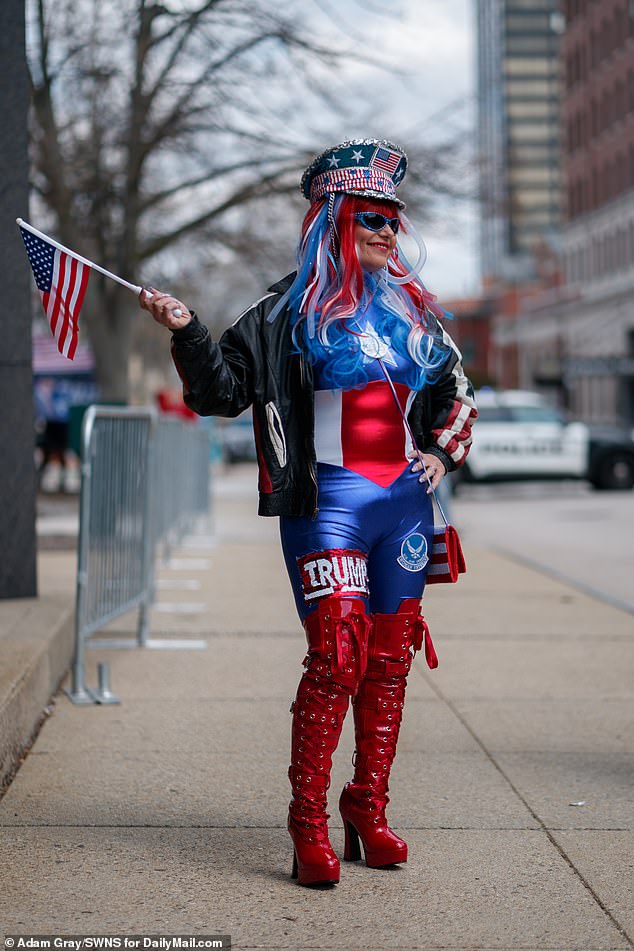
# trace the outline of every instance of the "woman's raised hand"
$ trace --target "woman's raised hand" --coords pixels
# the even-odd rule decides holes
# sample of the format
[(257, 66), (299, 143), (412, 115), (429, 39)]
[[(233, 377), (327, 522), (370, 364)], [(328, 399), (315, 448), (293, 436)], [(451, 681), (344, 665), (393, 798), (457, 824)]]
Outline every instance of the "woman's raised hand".
[(150, 297), (146, 296), (148, 291), (142, 289), (139, 299), (140, 306), (151, 314), (154, 320), (172, 330), (178, 330), (188, 325), (193, 317), (187, 307), (177, 299), (153, 288), (149, 288)]

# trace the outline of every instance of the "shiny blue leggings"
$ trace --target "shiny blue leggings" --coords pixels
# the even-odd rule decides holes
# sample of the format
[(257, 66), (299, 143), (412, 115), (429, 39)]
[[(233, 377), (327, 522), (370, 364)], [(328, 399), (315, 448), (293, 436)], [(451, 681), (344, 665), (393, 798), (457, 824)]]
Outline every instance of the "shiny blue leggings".
[(371, 613), (395, 613), (402, 599), (422, 597), (433, 537), (433, 515), (431, 497), (408, 465), (397, 479), (385, 488), (350, 470), (319, 462), (317, 467), (319, 511), (316, 518), (284, 516), (280, 519), (282, 547), (299, 615), (301, 620), (317, 608), (322, 598), (336, 593), (343, 597), (362, 598)]

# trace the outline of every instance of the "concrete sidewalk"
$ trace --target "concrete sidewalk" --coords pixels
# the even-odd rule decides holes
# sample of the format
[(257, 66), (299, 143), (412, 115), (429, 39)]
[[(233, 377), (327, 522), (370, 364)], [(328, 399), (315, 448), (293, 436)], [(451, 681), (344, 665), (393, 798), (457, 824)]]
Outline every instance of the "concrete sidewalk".
[[(440, 669), (430, 673), (419, 655), (410, 679), (403, 728), (391, 786), (390, 820), (410, 844), (410, 862), (387, 872), (342, 862), (342, 883), (333, 890), (305, 890), (289, 880), (292, 852), (286, 829), (290, 719), (288, 709), (300, 675), (305, 643), (287, 587), (273, 520), (256, 520), (238, 495), (224, 498), (216, 547), (187, 547), (160, 572), (162, 609), (153, 611), (153, 637), (207, 638), (207, 650), (92, 650), (88, 659), (89, 680), (94, 684), (96, 662), (107, 659), (121, 706), (76, 708), (60, 694), (32, 749), (0, 804), (0, 921), (2, 934), (231, 934), (234, 949), (333, 949), (501, 949), (509, 951), (634, 948), (634, 634), (631, 616), (534, 571), (474, 546), (467, 549), (469, 572), (457, 585), (431, 588), (423, 603), (440, 658)], [(75, 561), (70, 553), (46, 552), (39, 559), (43, 590), (72, 603)], [(344, 836), (335, 806), (341, 786), (350, 776), (352, 725), (349, 717), (335, 761), (331, 794), (333, 846), (341, 853)], [(135, 619), (128, 615), (108, 629), (129, 637)]]

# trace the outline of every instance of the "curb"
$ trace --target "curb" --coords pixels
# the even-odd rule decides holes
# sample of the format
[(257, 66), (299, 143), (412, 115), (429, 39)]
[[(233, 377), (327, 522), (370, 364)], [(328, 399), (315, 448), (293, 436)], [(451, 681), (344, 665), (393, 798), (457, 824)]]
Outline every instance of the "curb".
[(34, 740), (47, 714), (47, 708), (71, 662), (74, 649), (74, 608), (68, 596), (45, 596), (0, 604), (0, 796), (5, 791), (18, 769), (25, 752)]

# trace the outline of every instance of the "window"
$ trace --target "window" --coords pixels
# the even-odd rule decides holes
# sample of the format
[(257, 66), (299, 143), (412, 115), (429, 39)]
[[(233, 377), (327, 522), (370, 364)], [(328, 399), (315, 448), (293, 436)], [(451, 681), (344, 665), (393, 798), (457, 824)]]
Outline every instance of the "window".
[(507, 110), (510, 117), (514, 118), (521, 118), (548, 119), (557, 112), (557, 105), (556, 100), (552, 102), (547, 99), (541, 99), (533, 101), (517, 100), (512, 100), (508, 103)]
[[(521, 35), (507, 33), (505, 40), (505, 48), (507, 52), (512, 55), (528, 55), (532, 54), (544, 56), (550, 52), (550, 46), (549, 37), (537, 34), (532, 35), (524, 33)], [(575, 75), (577, 71), (573, 67), (572, 74), (572, 81), (575, 82)]]
[(613, 25), (613, 48), (620, 48), (623, 44), (628, 34), (628, 12), (624, 6), (617, 7), (614, 12)]
[(548, 16), (550, 15), (551, 5), (549, 2), (545, 2), (539, 3), (538, 0), (507, 0), (507, 10), (510, 15), (517, 11), (530, 11), (534, 13), (542, 12)]
[(549, 75), (555, 78), (558, 65), (552, 58), (544, 56), (543, 58), (506, 58), (504, 62), (504, 68), (506, 75), (511, 77), (519, 75), (526, 75), (530, 77), (538, 75)]
[(557, 223), (559, 217), (548, 210), (543, 210), (532, 213), (513, 214), (513, 220), (517, 227), (523, 229), (540, 229), (542, 232), (551, 228)]
[(600, 116), (600, 128), (602, 132), (612, 124), (612, 96), (606, 91), (602, 98)]
[(485, 422), (511, 422), (511, 412), (506, 408), (502, 407), (488, 406), (479, 404), (478, 407), (478, 423)]
[(617, 191), (620, 193), (626, 190), (628, 186), (628, 163), (626, 153), (624, 152), (618, 155), (616, 160), (617, 172)]
[(564, 421), (558, 412), (550, 407), (542, 406), (515, 406), (510, 409), (514, 421), (525, 423), (556, 423), (563, 424)]
[(515, 167), (510, 170), (509, 179), (512, 182), (518, 184), (526, 183), (543, 186), (546, 184), (558, 183), (559, 179), (559, 171), (550, 167), (539, 167), (529, 166), (524, 168)]
[(616, 81), (614, 92), (614, 109), (615, 117), (618, 121), (623, 118), (626, 112), (625, 105), (625, 87), (623, 81)]
[(545, 97), (557, 93), (557, 83), (554, 77), (551, 81), (543, 79), (517, 79), (507, 79), (505, 83), (505, 95), (509, 98), (519, 100), (520, 97), (532, 98)]
[(614, 197), (617, 193), (618, 167), (616, 158), (607, 163), (606, 172), (607, 170), (607, 185), (609, 198)]
[(550, 32), (550, 23), (549, 14), (544, 11), (535, 11), (532, 9), (520, 14), (509, 13), (505, 19), (507, 31), (519, 31), (523, 32), (532, 31), (540, 31), (545, 34)]
[(515, 186), (511, 191), (511, 197), (514, 210), (523, 211), (527, 208), (535, 206), (553, 208), (553, 199), (552, 189), (544, 187), (540, 185), (532, 186), (521, 185), (523, 186)]
[(558, 152), (556, 146), (548, 143), (523, 143), (513, 142), (510, 153), (510, 157), (512, 164), (517, 165), (525, 163), (533, 165), (546, 164), (550, 165), (558, 160)]
[(541, 142), (553, 135), (553, 129), (549, 128), (549, 124), (543, 123), (513, 123), (511, 128), (509, 137), (512, 143), (526, 141)]
[(591, 182), (590, 187), (591, 203), (590, 207), (595, 208), (599, 206), (601, 202), (601, 184), (600, 173), (598, 167), (594, 167), (591, 172)]
[(610, 50), (610, 25), (608, 19), (603, 19), (599, 29), (597, 51), (599, 60), (606, 58), (609, 54)]
[(506, 6), (510, 14), (513, 13), (517, 10), (530, 10), (531, 13), (537, 12), (542, 13), (547, 16), (550, 10), (551, 5), (550, 0), (542, 0), (541, 4), (538, 0), (507, 0)]

